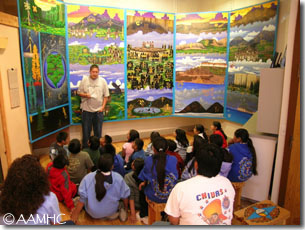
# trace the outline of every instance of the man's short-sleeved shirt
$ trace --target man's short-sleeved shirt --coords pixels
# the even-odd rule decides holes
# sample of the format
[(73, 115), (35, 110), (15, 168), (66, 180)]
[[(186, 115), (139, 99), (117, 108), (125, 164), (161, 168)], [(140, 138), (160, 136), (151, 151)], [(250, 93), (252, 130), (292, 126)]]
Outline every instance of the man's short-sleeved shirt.
[(82, 97), (81, 100), (81, 109), (88, 112), (96, 112), (100, 110), (103, 104), (104, 97), (109, 97), (109, 91), (107, 83), (105, 79), (101, 77), (96, 78), (98, 79), (93, 79), (89, 76), (84, 76), (82, 80), (78, 89), (78, 93), (83, 93), (90, 94), (91, 98), (86, 98)]

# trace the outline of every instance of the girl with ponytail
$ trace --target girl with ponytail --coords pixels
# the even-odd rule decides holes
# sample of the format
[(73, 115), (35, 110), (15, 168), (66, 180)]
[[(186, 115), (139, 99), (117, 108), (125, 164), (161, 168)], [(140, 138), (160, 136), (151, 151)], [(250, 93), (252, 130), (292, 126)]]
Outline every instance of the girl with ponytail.
[(222, 148), (227, 148), (228, 144), (227, 143), (227, 137), (223, 130), (221, 126), (221, 123), (217, 121), (214, 121), (212, 125), (211, 124), (211, 129), (213, 132), (213, 134), (217, 134), (221, 136), (223, 140), (223, 143)]
[(235, 143), (229, 146), (229, 151), (233, 156), (233, 160), (232, 167), (229, 173), (228, 178), (233, 182), (240, 182), (248, 180), (252, 175), (252, 174), (256, 175), (258, 174), (256, 169), (257, 165), (256, 152), (251, 139), (249, 137), (249, 132), (245, 129), (239, 129), (235, 131), (233, 141)]
[[(158, 203), (166, 203), (169, 195), (176, 183), (178, 178), (178, 174), (176, 166), (177, 165), (177, 161), (176, 157), (166, 154), (168, 147), (167, 140), (162, 137), (158, 137), (153, 140), (153, 147), (154, 153), (152, 156), (148, 156), (145, 160), (144, 167), (138, 177), (142, 182), (139, 187), (140, 192), (144, 187), (144, 193), (147, 198), (152, 201)], [(143, 210), (143, 207), (147, 207), (145, 203), (145, 199), (140, 199), (141, 205), (140, 218), (147, 216), (147, 210)]]
[[(80, 212), (84, 206), (87, 213), (93, 218), (100, 219), (100, 218), (115, 219), (119, 217), (121, 221), (127, 220), (127, 215), (126, 210), (128, 210), (128, 198), (130, 194), (130, 190), (121, 175), (116, 172), (112, 171), (113, 168), (114, 158), (111, 154), (105, 153), (99, 158), (98, 165), (98, 169), (94, 172), (87, 174), (83, 179), (80, 184), (78, 194), (79, 192), (80, 197), (79, 201), (76, 207), (71, 214), (71, 218), (73, 221), (77, 221)], [(122, 199), (125, 207), (125, 211), (121, 203), (119, 208), (119, 201)]]

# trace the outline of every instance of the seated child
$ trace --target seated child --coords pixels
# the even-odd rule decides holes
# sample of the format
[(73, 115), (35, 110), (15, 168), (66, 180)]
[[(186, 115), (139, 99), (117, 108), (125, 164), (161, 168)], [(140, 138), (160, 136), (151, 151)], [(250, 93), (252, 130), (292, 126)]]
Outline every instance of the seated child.
[(76, 185), (72, 182), (71, 183), (70, 177), (65, 167), (69, 162), (65, 152), (65, 150), (60, 150), (54, 160), (48, 164), (46, 169), (50, 183), (50, 187), (52, 192), (56, 194), (58, 201), (64, 201), (65, 205), (71, 210), (74, 208), (74, 204), (72, 198), (76, 195), (77, 191)]
[(177, 147), (177, 146), (176, 142), (170, 139), (167, 139), (168, 146), (168, 150), (166, 152), (168, 155), (175, 156), (177, 160), (177, 169), (179, 177), (180, 178), (181, 178), (181, 174), (183, 169), (184, 169), (184, 162), (180, 155), (176, 152), (175, 151)]
[(216, 134), (212, 134), (211, 136), (210, 134), (210, 143), (217, 145), (220, 149), (221, 151), (222, 163), (220, 171), (220, 175), (227, 177), (231, 169), (231, 165), (232, 165), (233, 158), (232, 154), (227, 151), (226, 149), (222, 148), (223, 142), (222, 138), (220, 135)]
[(50, 145), (49, 152), (50, 159), (53, 161), (57, 154), (60, 149), (64, 149), (65, 150), (67, 155), (68, 155), (68, 152), (65, 145), (67, 145), (68, 141), (68, 133), (66, 132), (60, 132), (56, 137), (56, 142), (55, 142)]
[(196, 124), (193, 130), (194, 134), (199, 136), (206, 140), (208, 143), (208, 137), (206, 133), (205, 134), (205, 129), (203, 125), (199, 124)]
[(123, 178), (125, 174), (124, 164), (124, 161), (120, 154), (116, 154), (116, 150), (114, 146), (111, 144), (106, 144), (103, 149), (103, 152), (100, 152), (101, 154), (102, 155), (107, 153), (112, 155), (114, 160), (114, 166), (113, 171), (119, 173)]
[(221, 136), (223, 141), (222, 149), (223, 148), (227, 148), (228, 144), (227, 143), (227, 137), (223, 130), (221, 126), (221, 123), (217, 121), (214, 121), (212, 125), (211, 124), (211, 129), (213, 132), (213, 134), (217, 134)]
[[(157, 203), (166, 203), (168, 197), (171, 191), (177, 182), (178, 176), (177, 167), (176, 169), (177, 161), (176, 157), (166, 154), (168, 147), (166, 139), (162, 137), (157, 137), (159, 138), (154, 139), (153, 145), (154, 153), (152, 156), (148, 156), (145, 160), (144, 167), (140, 173), (138, 177), (143, 182), (139, 185), (140, 195), (140, 205), (141, 203), (140, 217), (142, 222), (146, 223), (148, 214), (148, 205), (145, 199), (145, 196), (150, 200)], [(143, 187), (144, 189), (144, 195), (143, 197)]]
[(139, 195), (139, 185), (141, 181), (138, 178), (138, 176), (142, 169), (144, 165), (144, 161), (142, 158), (138, 158), (134, 160), (131, 165), (132, 171), (125, 175), (124, 179), (126, 183), (129, 187), (130, 189), (129, 204), (131, 212), (131, 221), (132, 223), (136, 222), (136, 211), (134, 210), (139, 210), (140, 208)]
[(79, 184), (85, 175), (91, 170), (94, 165), (88, 153), (83, 151), (81, 151), (81, 145), (79, 140), (78, 139), (74, 139), (70, 141), (68, 148), (71, 154), (69, 156), (69, 165), (67, 168), (67, 170), (70, 176), (72, 182), (76, 183), (74, 184)]
[(176, 148), (175, 152), (178, 152), (182, 159), (185, 160), (186, 158), (186, 150), (189, 145), (189, 142), (186, 136), (186, 134), (184, 130), (180, 129), (176, 129), (174, 133), (175, 139), (176, 145), (177, 143), (177, 150)]
[(248, 180), (253, 174), (257, 176), (257, 172), (256, 168), (257, 164), (256, 157), (256, 152), (251, 139), (249, 137), (249, 132), (245, 129), (237, 129), (234, 134), (234, 139), (233, 137), (234, 144), (230, 145), (228, 149), (233, 156), (233, 161), (231, 169), (228, 175), (228, 179), (232, 182), (242, 182)]
[(112, 137), (108, 135), (103, 136), (105, 137), (100, 138), (100, 147), (99, 149), (101, 155), (104, 151), (103, 149), (106, 144), (112, 144)]
[(182, 180), (186, 180), (191, 178), (197, 175), (197, 173), (194, 167), (195, 157), (196, 154), (199, 150), (200, 149), (207, 144), (205, 140), (199, 136), (195, 134), (194, 139), (193, 145), (193, 149), (192, 153), (193, 157), (186, 165), (182, 173), (181, 178)]
[(144, 160), (146, 156), (145, 155), (145, 151), (143, 149), (144, 143), (142, 139), (137, 138), (132, 144), (133, 150), (134, 148), (134, 153), (129, 157), (129, 161), (125, 167), (126, 174), (128, 171), (129, 173), (131, 169), (131, 165), (134, 160), (138, 158), (142, 158)]
[(128, 142), (127, 142), (123, 145), (121, 155), (127, 165), (129, 158), (134, 151), (132, 147), (132, 143), (136, 138), (140, 138), (138, 131), (132, 129), (128, 132), (127, 137)]
[(83, 151), (88, 153), (94, 165), (94, 167), (90, 170), (94, 171), (96, 170), (98, 161), (100, 156), (99, 148), (100, 146), (100, 141), (98, 137), (94, 136), (90, 136), (88, 141), (88, 145), (89, 147), (83, 149)]
[(159, 137), (160, 137), (160, 133), (155, 131), (153, 131), (152, 133), (151, 131), (150, 138), (150, 142), (147, 147), (146, 152), (146, 154), (147, 156), (155, 154), (154, 153), (154, 152), (152, 148), (152, 143), (154, 139), (154, 138)]
[[(77, 221), (79, 214), (84, 206), (86, 211), (92, 218), (98, 219), (105, 218), (113, 220), (119, 217), (121, 221), (125, 221), (127, 219), (127, 215), (126, 210), (128, 210), (128, 198), (130, 194), (130, 190), (122, 177), (117, 173), (112, 171), (113, 165), (113, 157), (109, 154), (103, 154), (100, 158), (98, 164), (98, 170), (92, 172), (85, 176), (81, 183), (79, 187), (79, 192), (80, 198), (77, 204), (75, 209), (72, 211), (71, 218), (74, 222), (78, 222)], [(123, 200), (125, 209), (121, 206), (119, 208), (119, 202), (121, 199)]]

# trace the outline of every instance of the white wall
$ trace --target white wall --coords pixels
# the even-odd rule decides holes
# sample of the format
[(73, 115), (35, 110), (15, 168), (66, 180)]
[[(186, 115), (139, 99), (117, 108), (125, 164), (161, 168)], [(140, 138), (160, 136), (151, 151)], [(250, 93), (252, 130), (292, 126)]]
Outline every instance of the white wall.
[[(12, 161), (18, 157), (22, 156), (22, 155), (31, 153), (31, 148), (30, 148), (25, 104), (25, 99), (24, 95), (20, 54), (18, 28), (2, 25), (0, 25), (0, 37), (8, 37), (8, 43), (6, 49), (0, 53), (0, 66), (2, 86), (1, 90), (4, 97), (4, 109), (6, 118), (6, 122), (8, 139), (11, 152), (8, 159)], [(19, 94), (20, 106), (16, 108), (11, 109), (10, 101), (10, 97), (8, 85), (7, 69), (16, 67), (18, 75), (18, 80)]]

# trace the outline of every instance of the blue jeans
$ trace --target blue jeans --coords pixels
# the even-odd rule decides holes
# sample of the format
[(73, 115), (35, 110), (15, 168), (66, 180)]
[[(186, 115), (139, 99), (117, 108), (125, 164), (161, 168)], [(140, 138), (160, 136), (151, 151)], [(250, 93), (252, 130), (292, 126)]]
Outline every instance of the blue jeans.
[(102, 134), (103, 114), (103, 112), (94, 112), (82, 111), (82, 122), (83, 142), (83, 148), (88, 147), (88, 142), (91, 132), (93, 126), (94, 137), (95, 136), (99, 138), (100, 138)]

